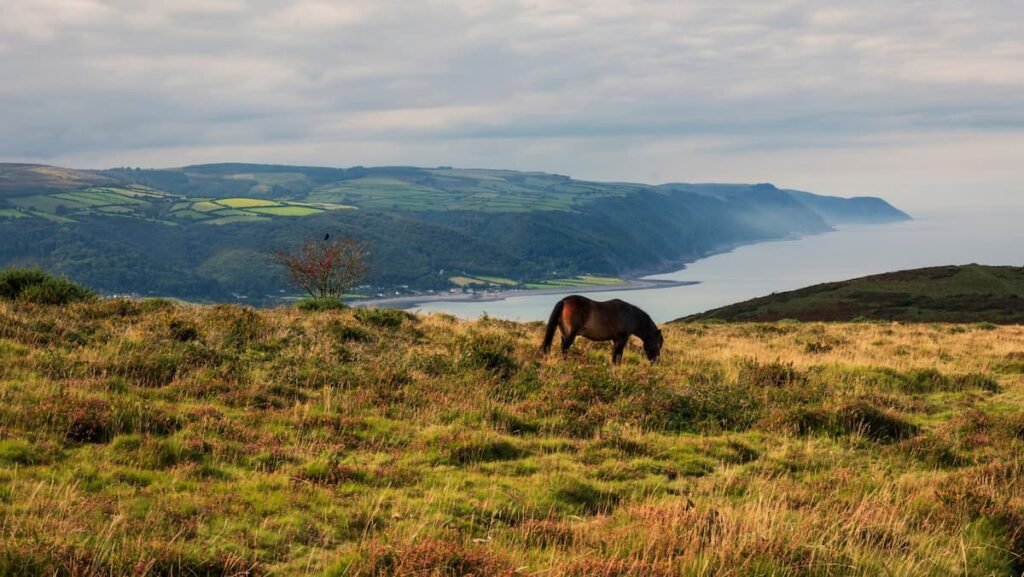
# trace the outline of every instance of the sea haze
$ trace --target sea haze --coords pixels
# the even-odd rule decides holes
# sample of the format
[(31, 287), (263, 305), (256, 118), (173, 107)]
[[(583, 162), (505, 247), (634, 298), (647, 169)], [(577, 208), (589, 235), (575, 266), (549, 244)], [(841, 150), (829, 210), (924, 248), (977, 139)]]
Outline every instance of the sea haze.
[[(1024, 230), (1017, 215), (967, 215), (944, 213), (918, 216), (914, 221), (881, 225), (842, 225), (834, 232), (797, 239), (753, 244), (697, 261), (679, 271), (646, 278), (699, 282), (699, 284), (644, 290), (604, 292), (590, 295), (597, 300), (619, 298), (634, 303), (649, 312), (656, 321), (661, 322), (756, 297), (816, 284), (905, 269), (952, 264), (1024, 265)], [(422, 304), (415, 310), (450, 313), (466, 319), (484, 315), (523, 321), (546, 319), (559, 296), (549, 294), (517, 297), (487, 302), (435, 302)]]

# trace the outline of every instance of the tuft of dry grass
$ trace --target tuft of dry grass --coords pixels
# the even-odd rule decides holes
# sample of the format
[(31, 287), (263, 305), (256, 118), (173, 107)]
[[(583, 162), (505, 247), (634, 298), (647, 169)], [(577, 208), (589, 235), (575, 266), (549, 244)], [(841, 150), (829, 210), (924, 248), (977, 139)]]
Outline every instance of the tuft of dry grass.
[(408, 575), (1016, 575), (1024, 568), (1024, 461), (1018, 458), (1024, 443), (1024, 327), (870, 323), (676, 324), (666, 326), (662, 363), (650, 366), (634, 344), (620, 366), (612, 367), (606, 345), (583, 341), (565, 358), (537, 354), (542, 326), (487, 319), (466, 323), (444, 315), (419, 316), (397, 311), (251, 309), (227, 305), (194, 308), (163, 301), (105, 301), (56, 306), (0, 302), (0, 574), (137, 575), (309, 574)]

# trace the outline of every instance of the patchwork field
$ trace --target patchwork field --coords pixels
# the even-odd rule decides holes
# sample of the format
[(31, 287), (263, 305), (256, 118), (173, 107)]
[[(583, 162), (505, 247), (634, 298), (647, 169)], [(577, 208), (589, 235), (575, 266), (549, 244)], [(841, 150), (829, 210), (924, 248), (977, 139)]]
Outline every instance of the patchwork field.
[(661, 364), (649, 365), (634, 343), (620, 367), (610, 367), (608, 347), (581, 341), (567, 359), (535, 353), (543, 327), (488, 319), (475, 322), (385, 310), (303, 313), (291, 307), (261, 312), (232, 306), (190, 307), (154, 301), (96, 301), (57, 308), (0, 302), (0, 574), (149, 575), (234, 574), (433, 575), (1018, 575), (1024, 566), (1024, 326), (867, 323), (674, 324), (665, 326), (666, 347)]
[(328, 203), (292, 202), (250, 198), (192, 198), (179, 194), (166, 193), (143, 186), (134, 185), (126, 187), (97, 187), (76, 191), (12, 197), (6, 200), (15, 208), (0, 211), (0, 218), (36, 217), (65, 222), (73, 222), (77, 218), (93, 216), (118, 216), (148, 220), (174, 226), (183, 220), (217, 225), (239, 222), (256, 222), (268, 220), (272, 217), (298, 217), (314, 215), (329, 210), (350, 209), (354, 207)]
[(623, 279), (612, 277), (606, 277), (591, 275), (581, 275), (570, 278), (558, 278), (549, 280), (539, 283), (527, 283), (524, 287), (532, 289), (557, 288), (569, 288), (608, 287), (625, 284)]

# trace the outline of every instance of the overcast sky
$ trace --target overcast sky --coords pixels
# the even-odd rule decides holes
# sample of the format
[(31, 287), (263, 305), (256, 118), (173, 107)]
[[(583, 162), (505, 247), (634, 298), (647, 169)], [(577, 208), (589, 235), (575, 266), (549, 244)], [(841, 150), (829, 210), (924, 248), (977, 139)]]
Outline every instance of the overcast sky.
[(0, 10), (0, 160), (41, 162), (86, 168), (121, 166), (165, 167), (225, 160), (337, 166), (403, 164), (542, 170), (597, 180), (764, 182), (838, 195), (875, 194), (915, 211), (966, 203), (999, 208), (1024, 206), (1020, 175), (1024, 156), (1024, 6), (1021, 0), (836, 1), (414, 0), (333, 1), (215, 0), (2, 0)]

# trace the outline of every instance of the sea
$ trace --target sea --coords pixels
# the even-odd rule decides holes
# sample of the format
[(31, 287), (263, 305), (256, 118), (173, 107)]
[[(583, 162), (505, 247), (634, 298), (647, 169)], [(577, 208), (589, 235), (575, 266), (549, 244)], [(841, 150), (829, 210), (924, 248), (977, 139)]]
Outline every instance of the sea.
[[(870, 225), (840, 225), (833, 232), (793, 239), (764, 242), (746, 245), (690, 263), (680, 270), (644, 278), (693, 282), (697, 284), (645, 289), (602, 292), (588, 295), (597, 300), (622, 299), (643, 308), (659, 323), (749, 299), (817, 284), (912, 268), (969, 263), (1024, 266), (1024, 220), (1020, 214), (970, 214), (965, 211), (915, 215), (914, 220), (890, 224)], [(553, 306), (562, 296), (555, 294), (514, 296), (487, 302), (428, 302), (415, 307), (417, 311), (444, 312), (469, 319), (484, 315), (519, 321), (546, 320)], [(569, 289), (564, 294), (579, 292)]]

